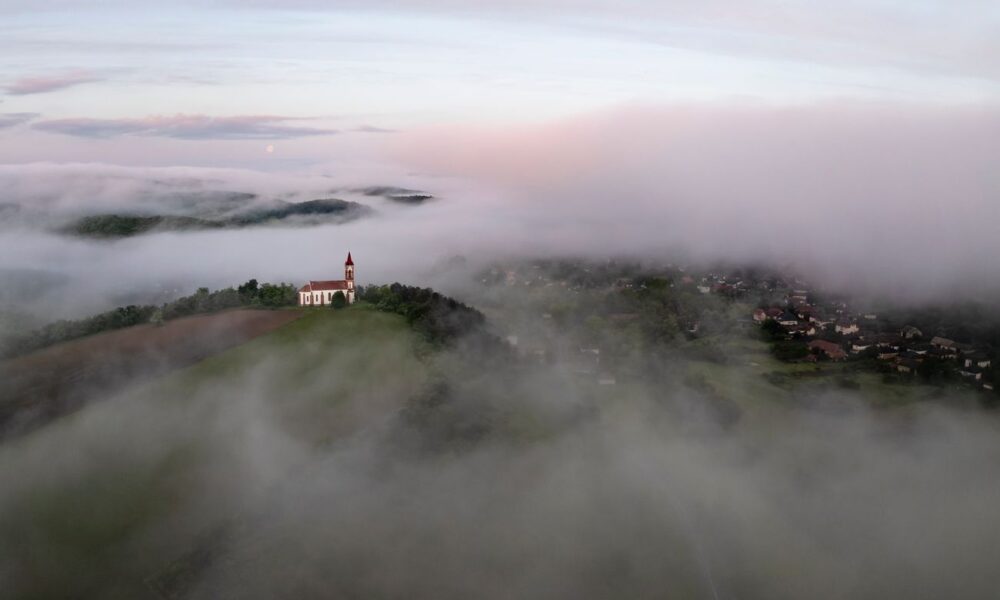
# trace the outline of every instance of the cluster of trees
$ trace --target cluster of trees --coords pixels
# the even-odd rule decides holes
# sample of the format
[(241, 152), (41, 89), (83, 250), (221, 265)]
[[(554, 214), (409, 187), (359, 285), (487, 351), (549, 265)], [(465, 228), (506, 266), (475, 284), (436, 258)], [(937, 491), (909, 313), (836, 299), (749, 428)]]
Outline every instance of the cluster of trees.
[(442, 295), (429, 288), (422, 288), (394, 283), (390, 285), (364, 287), (359, 290), (359, 299), (369, 303), (379, 310), (399, 314), (405, 317), (411, 326), (433, 343), (442, 343), (451, 341), (461, 336), (482, 331), (485, 320), (484, 315), (477, 310), (453, 299)]
[(191, 315), (209, 313), (230, 308), (245, 307), (275, 308), (296, 305), (298, 292), (294, 286), (287, 284), (259, 284), (255, 278), (236, 288), (227, 288), (211, 292), (206, 288), (199, 288), (196, 293), (159, 306), (149, 305), (131, 305), (79, 320), (60, 320), (28, 333), (5, 340), (0, 349), (0, 358), (9, 358), (59, 343), (106, 331), (114, 330), (146, 323), (161, 323), (168, 320)]
[(776, 321), (772, 319), (767, 319), (762, 324), (759, 331), (762, 339), (770, 344), (771, 352), (778, 360), (787, 361), (799, 360), (806, 357), (810, 352), (808, 347), (805, 341), (798, 339), (786, 340), (786, 333), (783, 327)]

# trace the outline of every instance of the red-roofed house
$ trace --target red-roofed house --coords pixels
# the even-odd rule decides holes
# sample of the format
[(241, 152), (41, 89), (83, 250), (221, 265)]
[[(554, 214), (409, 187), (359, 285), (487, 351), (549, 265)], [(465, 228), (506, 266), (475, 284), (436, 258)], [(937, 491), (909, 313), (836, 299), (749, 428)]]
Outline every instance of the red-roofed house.
[(343, 293), (348, 304), (354, 303), (355, 299), (354, 263), (350, 251), (345, 264), (345, 280), (312, 280), (299, 289), (299, 305), (304, 306), (330, 305), (334, 295), (338, 291)]
[(825, 340), (812, 340), (808, 345), (811, 351), (817, 349), (832, 360), (842, 360), (848, 356), (839, 345)]

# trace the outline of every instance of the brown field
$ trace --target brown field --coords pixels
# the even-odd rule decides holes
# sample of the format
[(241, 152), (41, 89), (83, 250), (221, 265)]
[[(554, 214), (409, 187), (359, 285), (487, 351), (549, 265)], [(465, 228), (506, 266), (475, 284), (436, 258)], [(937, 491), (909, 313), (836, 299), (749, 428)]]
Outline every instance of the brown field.
[(280, 327), (302, 316), (302, 311), (237, 309), (208, 315), (200, 315), (173, 320), (159, 326), (143, 325), (96, 335), (46, 348), (25, 356), (0, 363), (0, 439), (29, 430), (78, 407), (91, 398), (111, 392), (129, 383), (192, 364)]

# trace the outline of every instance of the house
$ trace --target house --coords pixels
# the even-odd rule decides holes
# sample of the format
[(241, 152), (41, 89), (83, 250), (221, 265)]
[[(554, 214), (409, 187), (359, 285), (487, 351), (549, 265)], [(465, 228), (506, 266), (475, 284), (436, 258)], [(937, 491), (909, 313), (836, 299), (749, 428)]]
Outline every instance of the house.
[(871, 341), (880, 348), (888, 348), (898, 350), (901, 346), (902, 341), (898, 335), (890, 333), (885, 333), (883, 334), (877, 334), (871, 337)]
[(936, 336), (931, 339), (930, 344), (938, 348), (952, 350), (955, 346), (955, 342), (949, 339), (937, 336)]
[(848, 356), (839, 345), (835, 343), (823, 340), (814, 340), (809, 342), (808, 346), (810, 350), (817, 350), (825, 355), (832, 360), (843, 360)]
[(864, 351), (872, 347), (872, 344), (868, 343), (860, 342), (854, 342), (851, 348), (851, 352), (856, 354)]
[(968, 368), (974, 366), (981, 368), (989, 368), (991, 365), (991, 360), (982, 353), (975, 351), (963, 352), (963, 361), (964, 367)]
[(788, 327), (793, 327), (797, 325), (799, 321), (797, 317), (793, 314), (789, 312), (785, 312), (777, 319), (779, 323), (783, 326)]
[(770, 319), (778, 320), (785, 312), (781, 309), (776, 307), (772, 307), (765, 310), (767, 318), (772, 318)]
[(982, 371), (975, 367), (971, 367), (967, 368), (959, 369), (959, 373), (962, 377), (976, 381), (981, 381), (982, 377)]
[(810, 305), (807, 304), (798, 306), (795, 311), (797, 315), (800, 319), (811, 321), (813, 320), (812, 317), (814, 312), (814, 308)]
[(354, 303), (356, 298), (354, 264), (350, 251), (344, 264), (345, 276), (344, 280), (311, 280), (298, 290), (299, 306), (318, 306), (331, 304), (336, 293), (342, 292), (348, 304)]
[(896, 365), (897, 372), (902, 373), (912, 373), (916, 372), (918, 366), (918, 362), (908, 359), (901, 359)]
[(817, 332), (817, 327), (812, 323), (800, 322), (788, 327), (789, 333), (813, 337)]
[(856, 322), (845, 320), (839, 320), (835, 326), (835, 331), (844, 335), (852, 335), (858, 333), (860, 329)]

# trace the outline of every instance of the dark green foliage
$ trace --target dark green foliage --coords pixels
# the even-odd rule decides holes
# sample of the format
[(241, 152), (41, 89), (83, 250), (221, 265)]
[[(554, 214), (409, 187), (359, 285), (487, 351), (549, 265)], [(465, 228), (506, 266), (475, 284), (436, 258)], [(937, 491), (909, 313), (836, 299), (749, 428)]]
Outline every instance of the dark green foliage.
[(259, 294), (259, 285), (257, 279), (252, 279), (237, 288), (238, 295), (240, 295), (241, 301), (247, 304), (251, 303)]
[(955, 366), (953, 362), (932, 357), (927, 357), (917, 365), (916, 373), (926, 382), (931, 383), (940, 383), (955, 380), (957, 376)]
[(775, 341), (782, 340), (786, 337), (786, 333), (782, 326), (774, 319), (766, 319), (762, 324), (760, 329), (763, 339), (767, 341)]
[(173, 216), (143, 216), (110, 214), (84, 217), (67, 226), (64, 231), (78, 236), (100, 238), (119, 238), (137, 235), (157, 229), (164, 230), (189, 230), (215, 228), (223, 226), (215, 222), (191, 217)]
[(332, 295), (330, 306), (334, 309), (344, 309), (347, 305), (347, 299), (342, 291), (337, 291)]
[(297, 304), (297, 290), (294, 286), (287, 284), (270, 284), (266, 283), (261, 286), (258, 297), (260, 305), (269, 308), (276, 308), (286, 306), (293, 306)]
[(368, 286), (360, 290), (359, 298), (375, 306), (379, 310), (403, 315), (413, 328), (422, 334), (432, 343), (441, 343), (451, 341), (465, 334), (480, 331), (485, 323), (485, 317), (477, 310), (455, 300), (444, 296), (428, 288), (421, 288), (394, 283), (387, 286)]
[(809, 353), (807, 345), (800, 341), (779, 341), (772, 344), (772, 352), (777, 359), (787, 361), (800, 359), (806, 357)]

